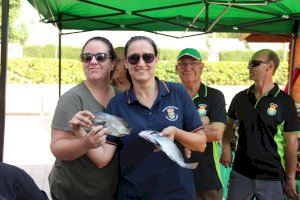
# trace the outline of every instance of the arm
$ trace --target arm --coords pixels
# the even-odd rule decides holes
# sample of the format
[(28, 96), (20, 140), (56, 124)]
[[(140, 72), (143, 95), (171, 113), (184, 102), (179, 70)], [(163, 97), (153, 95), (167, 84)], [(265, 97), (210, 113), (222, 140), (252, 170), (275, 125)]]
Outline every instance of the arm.
[(286, 182), (285, 188), (285, 192), (288, 197), (292, 199), (297, 199), (298, 197), (296, 190), (295, 176), (297, 161), (297, 151), (298, 147), (297, 134), (292, 132), (285, 132), (285, 137), (286, 145), (285, 149), (286, 169), (286, 179), (285, 184)]
[(231, 166), (232, 162), (232, 153), (231, 148), (230, 139), (233, 135), (233, 130), (235, 126), (235, 124), (234, 120), (228, 117), (226, 125), (226, 127), (222, 140), (222, 152), (221, 156), (220, 161), (225, 167), (227, 167)]
[(205, 125), (204, 126), (204, 132), (207, 138), (207, 142), (218, 141), (222, 139), (224, 130), (225, 128), (225, 124), (221, 122), (212, 122), (212, 123)]
[(204, 130), (198, 130), (194, 132), (188, 132), (177, 128), (173, 126), (170, 126), (166, 128), (161, 132), (162, 137), (163, 136), (167, 136), (173, 140), (175, 139), (181, 143), (182, 145), (191, 150), (195, 151), (204, 152), (206, 145), (206, 137), (203, 131)]
[(50, 148), (52, 152), (55, 157), (61, 160), (74, 160), (78, 158), (87, 153), (89, 149), (98, 148), (103, 142), (104, 144), (105, 140), (107, 129), (103, 129), (103, 127), (99, 126), (95, 128), (94, 128), (88, 133), (81, 137), (79, 137), (70, 132), (54, 129), (52, 129), (51, 134), (51, 139)]

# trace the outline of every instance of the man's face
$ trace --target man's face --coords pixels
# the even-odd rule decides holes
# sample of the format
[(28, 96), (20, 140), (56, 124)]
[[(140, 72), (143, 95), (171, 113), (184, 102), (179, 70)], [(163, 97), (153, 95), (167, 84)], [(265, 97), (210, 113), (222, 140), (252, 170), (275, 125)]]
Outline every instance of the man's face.
[(125, 90), (129, 89), (130, 85), (130, 83), (128, 79), (127, 79), (125, 66), (124, 65), (124, 59), (118, 59), (117, 64), (116, 62), (115, 70), (111, 79), (112, 86), (113, 85), (114, 85), (123, 90)]
[(263, 81), (268, 73), (272, 73), (272, 72), (270, 68), (270, 62), (268, 61), (268, 57), (267, 53), (261, 52), (263, 53), (258, 53), (254, 54), (250, 61), (248, 66), (249, 72), (249, 78), (254, 81)]
[(178, 73), (182, 83), (186, 85), (188, 84), (192, 84), (196, 83), (200, 81), (200, 76), (201, 76), (204, 65), (201, 61), (189, 56), (184, 56), (178, 60), (177, 63), (176, 69)]

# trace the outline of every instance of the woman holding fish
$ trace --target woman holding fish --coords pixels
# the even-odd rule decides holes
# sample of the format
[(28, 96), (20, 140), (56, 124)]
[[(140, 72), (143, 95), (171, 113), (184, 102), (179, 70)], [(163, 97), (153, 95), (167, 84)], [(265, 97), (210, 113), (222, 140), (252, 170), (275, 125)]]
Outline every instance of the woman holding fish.
[[(77, 134), (71, 128), (69, 122), (76, 113), (83, 110), (89, 110), (94, 112), (102, 110), (105, 111), (108, 103), (113, 96), (120, 91), (110, 85), (110, 74), (114, 67), (116, 57), (112, 45), (107, 39), (100, 37), (94, 37), (87, 41), (82, 50), (81, 59), (86, 80), (71, 89), (61, 96), (58, 102), (52, 122), (51, 139), (51, 150), (56, 159), (55, 163), (49, 176), (50, 189), (53, 200), (59, 199), (64, 200), (85, 200), (89, 199), (96, 200), (112, 200), (117, 181), (117, 158), (111, 154), (111, 161), (104, 169), (99, 169), (99, 165), (97, 158), (103, 148), (99, 148), (105, 141), (106, 135), (98, 130), (102, 130), (102, 126), (95, 127), (87, 134), (80, 135), (83, 131)], [(73, 128), (79, 128), (79, 121), (72, 121)], [(80, 116), (87, 116), (84, 112), (80, 112)]]
[[(104, 151), (99, 157), (103, 164), (107, 164), (117, 150), (119, 157), (119, 170), (118, 199), (170, 199), (191, 200), (195, 199), (194, 183), (192, 170), (181, 167), (166, 156), (175, 153), (171, 150), (167, 153), (162, 152), (163, 148), (158, 149), (151, 143), (145, 140), (145, 135), (139, 134), (141, 131), (150, 130), (160, 132), (160, 137), (168, 137), (174, 140), (179, 149), (184, 153), (184, 147), (196, 151), (204, 152), (206, 144), (206, 137), (202, 130), (202, 124), (197, 111), (187, 92), (181, 84), (164, 82), (155, 77), (155, 68), (158, 61), (157, 52), (157, 48), (154, 42), (149, 38), (140, 36), (130, 38), (125, 47), (125, 65), (128, 70), (132, 80), (132, 85), (130, 89), (125, 92), (113, 97), (108, 106), (109, 113), (122, 118), (128, 123), (128, 127), (132, 129), (129, 135), (122, 137), (118, 137), (111, 135), (105, 127), (99, 132), (107, 134), (106, 142), (100, 147)], [(86, 117), (83, 121), (88, 121), (91, 117)], [(158, 144), (164, 146), (164, 140)], [(79, 116), (80, 119), (84, 116)]]

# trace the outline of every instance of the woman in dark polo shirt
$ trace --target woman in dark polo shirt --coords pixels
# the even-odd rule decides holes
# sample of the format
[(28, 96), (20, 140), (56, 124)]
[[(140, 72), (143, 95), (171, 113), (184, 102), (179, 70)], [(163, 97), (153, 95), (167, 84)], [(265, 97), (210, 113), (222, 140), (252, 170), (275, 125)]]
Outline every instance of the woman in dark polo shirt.
[[(206, 137), (202, 130), (202, 124), (200, 120), (199, 115), (192, 101), (187, 92), (181, 84), (164, 82), (155, 77), (155, 68), (158, 60), (157, 53), (157, 48), (154, 42), (149, 38), (140, 36), (130, 38), (125, 47), (125, 65), (128, 70), (132, 80), (132, 85), (130, 89), (112, 98), (108, 106), (108, 112), (125, 119), (132, 130), (129, 136), (118, 138), (108, 135), (106, 143), (102, 145), (103, 154), (99, 155), (102, 159), (104, 164), (108, 162), (117, 150), (119, 157), (119, 170), (118, 199), (168, 199), (193, 200), (195, 196), (193, 173), (191, 169), (186, 169), (181, 167), (171, 160), (161, 151), (157, 151), (154, 145), (139, 137), (138, 132), (145, 130), (152, 130), (161, 132), (163, 136), (167, 136), (174, 140), (181, 151), (184, 152), (184, 147), (197, 151), (203, 152), (206, 145)], [(102, 129), (99, 133), (106, 133), (107, 129)]]

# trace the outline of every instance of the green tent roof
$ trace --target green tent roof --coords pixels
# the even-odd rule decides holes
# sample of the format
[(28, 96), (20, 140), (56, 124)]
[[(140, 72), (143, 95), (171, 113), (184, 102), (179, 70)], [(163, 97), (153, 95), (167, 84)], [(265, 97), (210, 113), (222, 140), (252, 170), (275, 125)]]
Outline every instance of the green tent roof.
[(294, 0), (212, 0), (140, 0), (111, 0), (107, 1), (93, 0), (27, 0), (41, 13), (44, 23), (53, 23), (62, 29), (73, 29), (86, 31), (93, 30), (141, 30), (150, 32), (161, 31), (192, 31), (196, 34), (215, 32), (241, 32), (278, 34), (295, 33), (300, 32), (299, 28), (300, 10), (300, 0)]

